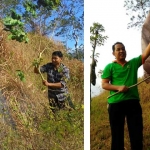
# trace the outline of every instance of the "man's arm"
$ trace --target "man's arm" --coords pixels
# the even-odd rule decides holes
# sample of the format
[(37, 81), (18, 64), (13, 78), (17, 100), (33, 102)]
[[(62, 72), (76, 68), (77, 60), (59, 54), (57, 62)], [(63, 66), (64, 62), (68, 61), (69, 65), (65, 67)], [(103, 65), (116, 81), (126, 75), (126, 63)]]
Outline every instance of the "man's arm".
[(50, 83), (46, 81), (48, 80), (43, 80), (43, 84), (46, 86), (48, 86), (54, 88), (62, 88), (63, 86), (64, 85), (60, 82), (56, 83)]
[(150, 42), (144, 51), (142, 55), (142, 63), (144, 63), (146, 59), (150, 56)]
[(62, 77), (60, 82), (54, 83), (50, 83), (45, 80), (43, 82), (44, 85), (47, 86), (54, 88), (61, 88), (66, 86), (66, 83), (69, 79), (70, 78), (69, 74), (69, 70), (70, 69), (66, 68), (65, 69), (63, 72), (63, 77)]
[(113, 91), (126, 92), (128, 89), (128, 87), (127, 87), (123, 85), (124, 86), (119, 86), (110, 84), (110, 79), (102, 79), (102, 88), (106, 90)]

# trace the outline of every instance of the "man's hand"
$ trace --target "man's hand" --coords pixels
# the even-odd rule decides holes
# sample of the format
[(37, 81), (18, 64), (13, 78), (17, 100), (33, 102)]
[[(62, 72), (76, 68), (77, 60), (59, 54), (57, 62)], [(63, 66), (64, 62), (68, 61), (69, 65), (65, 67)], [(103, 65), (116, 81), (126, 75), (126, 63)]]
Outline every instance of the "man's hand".
[(47, 82), (49, 81), (46, 80), (41, 81), (43, 82), (43, 85), (48, 86), (55, 89), (56, 88), (62, 88), (63, 86), (64, 85), (60, 82), (56, 83)]
[(42, 83), (43, 81), (43, 85), (48, 86), (49, 86), (49, 82), (46, 81), (48, 80), (43, 80)]
[(39, 71), (37, 67), (34, 67), (34, 73), (40, 74), (39, 73)]
[(119, 86), (118, 88), (118, 92), (126, 92), (129, 88), (126, 86)]
[(122, 86), (118, 85), (114, 85), (110, 84), (110, 79), (102, 79), (102, 88), (106, 90), (112, 91), (125, 92), (129, 89), (127, 86), (123, 85)]

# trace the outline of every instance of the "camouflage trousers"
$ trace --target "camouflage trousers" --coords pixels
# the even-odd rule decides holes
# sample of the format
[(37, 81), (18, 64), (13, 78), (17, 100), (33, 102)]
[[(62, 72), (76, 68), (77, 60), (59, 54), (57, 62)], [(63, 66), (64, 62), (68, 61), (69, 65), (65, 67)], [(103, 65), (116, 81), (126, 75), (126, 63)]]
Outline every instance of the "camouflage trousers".
[(52, 111), (54, 112), (61, 109), (65, 109), (65, 101), (58, 101), (58, 99), (56, 98), (49, 98), (49, 104), (51, 108)]

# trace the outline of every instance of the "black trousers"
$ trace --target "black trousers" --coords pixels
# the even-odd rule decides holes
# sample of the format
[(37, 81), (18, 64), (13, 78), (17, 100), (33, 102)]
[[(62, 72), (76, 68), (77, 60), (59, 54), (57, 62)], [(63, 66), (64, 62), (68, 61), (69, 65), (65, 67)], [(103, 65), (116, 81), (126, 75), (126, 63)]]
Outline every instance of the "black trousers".
[(127, 125), (129, 133), (130, 141), (132, 150), (142, 150), (143, 146), (143, 126), (142, 111), (141, 106), (138, 100), (127, 100), (125, 101), (113, 104), (109, 104), (108, 111), (109, 115), (109, 119), (110, 123), (112, 140), (111, 143), (111, 150), (124, 150), (124, 131), (125, 117), (127, 121)]

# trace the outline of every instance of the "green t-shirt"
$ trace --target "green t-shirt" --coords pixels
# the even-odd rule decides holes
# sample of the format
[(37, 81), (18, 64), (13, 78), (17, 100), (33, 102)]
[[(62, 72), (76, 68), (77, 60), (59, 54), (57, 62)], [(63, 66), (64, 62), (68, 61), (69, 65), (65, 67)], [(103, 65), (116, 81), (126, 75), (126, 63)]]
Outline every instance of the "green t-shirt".
[[(116, 85), (123, 85), (128, 86), (128, 87), (137, 83), (137, 77), (138, 69), (142, 64), (142, 59), (141, 55), (137, 57), (132, 59), (125, 64), (126, 65), (122, 66), (116, 62), (110, 63), (104, 68), (103, 73), (101, 76), (102, 79), (110, 79), (111, 83), (109, 84)], [(139, 95), (138, 90), (136, 85), (135, 87), (131, 88), (126, 92), (121, 92), (113, 96), (108, 99), (108, 103), (117, 103), (125, 100), (134, 99), (138, 99), (139, 101)], [(117, 91), (110, 91), (110, 95), (114, 94)]]

